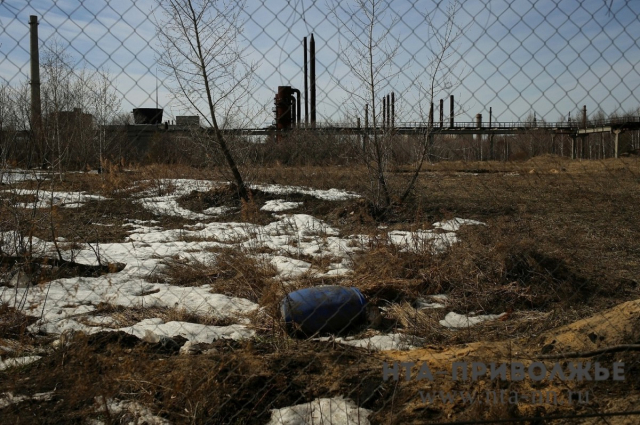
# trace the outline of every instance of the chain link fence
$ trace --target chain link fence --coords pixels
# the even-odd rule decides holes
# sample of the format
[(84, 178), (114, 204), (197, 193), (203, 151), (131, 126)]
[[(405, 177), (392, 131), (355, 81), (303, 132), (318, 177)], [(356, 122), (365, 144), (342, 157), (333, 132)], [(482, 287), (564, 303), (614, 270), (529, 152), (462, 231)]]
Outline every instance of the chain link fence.
[(640, 48), (637, 28), (640, 5), (632, 1), (436, 1), (328, 0), (261, 1), (191, 0), (57, 2), (4, 0), (0, 2), (0, 415), (5, 423), (209, 423), (213, 424), (522, 423), (636, 423), (640, 409), (640, 334), (638, 206), (640, 202)]

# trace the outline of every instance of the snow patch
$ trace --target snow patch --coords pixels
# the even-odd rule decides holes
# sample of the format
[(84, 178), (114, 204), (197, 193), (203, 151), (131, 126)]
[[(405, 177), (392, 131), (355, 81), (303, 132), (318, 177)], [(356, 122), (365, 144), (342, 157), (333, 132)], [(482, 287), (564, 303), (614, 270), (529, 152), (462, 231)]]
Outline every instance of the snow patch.
[(293, 209), (298, 207), (304, 203), (300, 202), (288, 202), (281, 199), (271, 200), (267, 201), (261, 209), (263, 211), (274, 212), (278, 212)]
[(169, 337), (182, 336), (194, 343), (210, 343), (215, 340), (222, 339), (228, 339), (239, 340), (252, 338), (256, 333), (243, 325), (216, 326), (177, 321), (173, 321), (165, 323), (160, 319), (146, 319), (130, 327), (117, 329), (141, 338), (148, 337), (150, 333), (158, 338), (165, 337)]
[(335, 338), (331, 337), (325, 337), (315, 338), (319, 341), (334, 341), (343, 344), (361, 348), (365, 348), (372, 351), (401, 350), (408, 350), (419, 347), (423, 344), (423, 339), (418, 337), (398, 333), (379, 335), (361, 339), (355, 339), (352, 337), (339, 337)]
[(339, 397), (334, 398), (325, 398), (317, 399), (311, 402), (283, 408), (272, 410), (271, 418), (267, 425), (309, 425), (313, 424), (332, 425), (354, 424), (365, 425), (370, 424), (368, 416), (373, 412), (363, 408), (359, 408), (353, 401)]
[(47, 401), (51, 399), (55, 391), (49, 391), (51, 392), (37, 393), (32, 396), (28, 396), (20, 395), (15, 396), (11, 393), (6, 393), (0, 394), (0, 410), (11, 405), (19, 403), (26, 400)]
[(312, 196), (322, 200), (333, 201), (339, 201), (360, 198), (358, 194), (337, 189), (334, 188), (326, 190), (315, 189), (307, 187), (274, 185), (267, 185), (255, 184), (250, 186), (250, 188), (260, 190), (267, 193), (282, 195), (296, 193), (304, 194)]
[(440, 325), (450, 328), (457, 329), (470, 327), (483, 322), (493, 320), (499, 319), (506, 315), (506, 313), (499, 314), (497, 315), (493, 314), (487, 315), (471, 316), (463, 315), (453, 312), (449, 312), (444, 319), (439, 321)]
[(442, 229), (442, 230), (450, 232), (457, 232), (462, 225), (487, 225), (484, 223), (479, 221), (467, 219), (457, 218), (453, 218), (453, 219), (441, 222), (437, 222), (433, 224), (433, 227)]
[(41, 359), (41, 356), (24, 356), (26, 357), (10, 358), (4, 360), (0, 360), (0, 371), (15, 367), (27, 365)]

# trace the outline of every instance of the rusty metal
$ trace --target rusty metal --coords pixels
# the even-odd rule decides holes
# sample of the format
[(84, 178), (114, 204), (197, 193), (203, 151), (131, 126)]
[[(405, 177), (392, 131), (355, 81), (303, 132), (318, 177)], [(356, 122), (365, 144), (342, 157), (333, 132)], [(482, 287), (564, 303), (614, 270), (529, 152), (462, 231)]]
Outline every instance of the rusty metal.
[(287, 130), (291, 127), (292, 117), (292, 112), (291, 108), (292, 104), (292, 91), (290, 86), (278, 86), (278, 91), (275, 98), (276, 120), (276, 130), (280, 131)]
[(311, 34), (310, 41), (310, 110), (311, 126), (315, 128), (316, 122), (316, 69), (315, 65), (316, 60), (315, 49), (315, 43), (314, 36), (315, 35)]
[(294, 126), (301, 124), (301, 91), (290, 86), (278, 86), (278, 91), (275, 97), (275, 109), (274, 107), (275, 115), (276, 129), (279, 133), (278, 140), (281, 140), (281, 132), (289, 130)]

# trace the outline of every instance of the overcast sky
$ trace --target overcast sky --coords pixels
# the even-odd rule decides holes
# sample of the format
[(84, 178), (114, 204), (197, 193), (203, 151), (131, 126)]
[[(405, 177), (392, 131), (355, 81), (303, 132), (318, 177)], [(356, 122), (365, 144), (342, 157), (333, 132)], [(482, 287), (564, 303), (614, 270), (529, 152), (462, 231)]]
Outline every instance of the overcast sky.
[[(455, 71), (464, 77), (452, 93), (442, 93), (438, 98), (454, 94), (458, 109), (465, 111), (456, 121), (471, 121), (476, 113), (482, 113), (486, 121), (491, 106), (494, 120), (509, 121), (524, 119), (534, 110), (538, 118), (554, 121), (586, 105), (590, 112), (602, 108), (607, 114), (631, 110), (640, 106), (640, 2), (616, 0), (556, 0), (476, 1), (464, 1), (455, 18), (455, 26), (464, 30), (448, 63), (459, 64)], [(14, 86), (29, 80), (29, 15), (38, 15), (41, 48), (56, 37), (64, 43), (76, 66), (108, 70), (114, 85), (122, 97), (122, 110), (129, 111), (135, 107), (156, 107), (156, 58), (162, 53), (155, 38), (156, 30), (151, 15), (159, 17), (154, 0), (28, 1), (0, 0), (0, 78)], [(359, 14), (349, 1), (339, 1), (338, 18), (330, 13), (331, 0), (249, 0), (245, 14), (244, 43), (248, 56), (259, 64), (256, 89), (252, 94), (253, 105), (262, 111), (255, 125), (270, 124), (273, 98), (278, 85), (290, 85), (303, 90), (303, 37), (314, 32), (317, 52), (318, 119), (340, 120), (350, 118), (364, 110), (364, 103), (355, 94), (361, 93), (359, 83), (343, 59), (350, 42), (345, 24), (352, 25)], [(437, 30), (444, 28), (444, 10), (448, 2), (394, 0), (383, 3), (376, 35), (389, 26), (388, 45), (400, 44), (390, 79), (377, 91), (382, 95), (394, 90), (397, 94), (397, 121), (417, 121), (428, 106), (417, 90), (418, 84), (428, 84), (433, 45), (425, 16), (432, 13)], [(165, 120), (184, 114), (169, 94), (168, 82), (159, 69), (159, 106), (165, 108)]]

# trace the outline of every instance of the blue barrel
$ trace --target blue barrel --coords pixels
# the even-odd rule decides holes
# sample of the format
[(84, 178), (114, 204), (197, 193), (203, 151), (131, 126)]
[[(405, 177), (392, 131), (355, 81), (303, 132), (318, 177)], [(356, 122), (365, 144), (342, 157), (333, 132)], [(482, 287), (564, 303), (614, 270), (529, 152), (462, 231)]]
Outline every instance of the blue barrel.
[(303, 289), (290, 293), (282, 300), (281, 309), (282, 315), (289, 330), (298, 330), (307, 335), (312, 335), (316, 333), (339, 333), (354, 325), (362, 323), (366, 316), (366, 299), (357, 288), (338, 286), (317, 286)]

